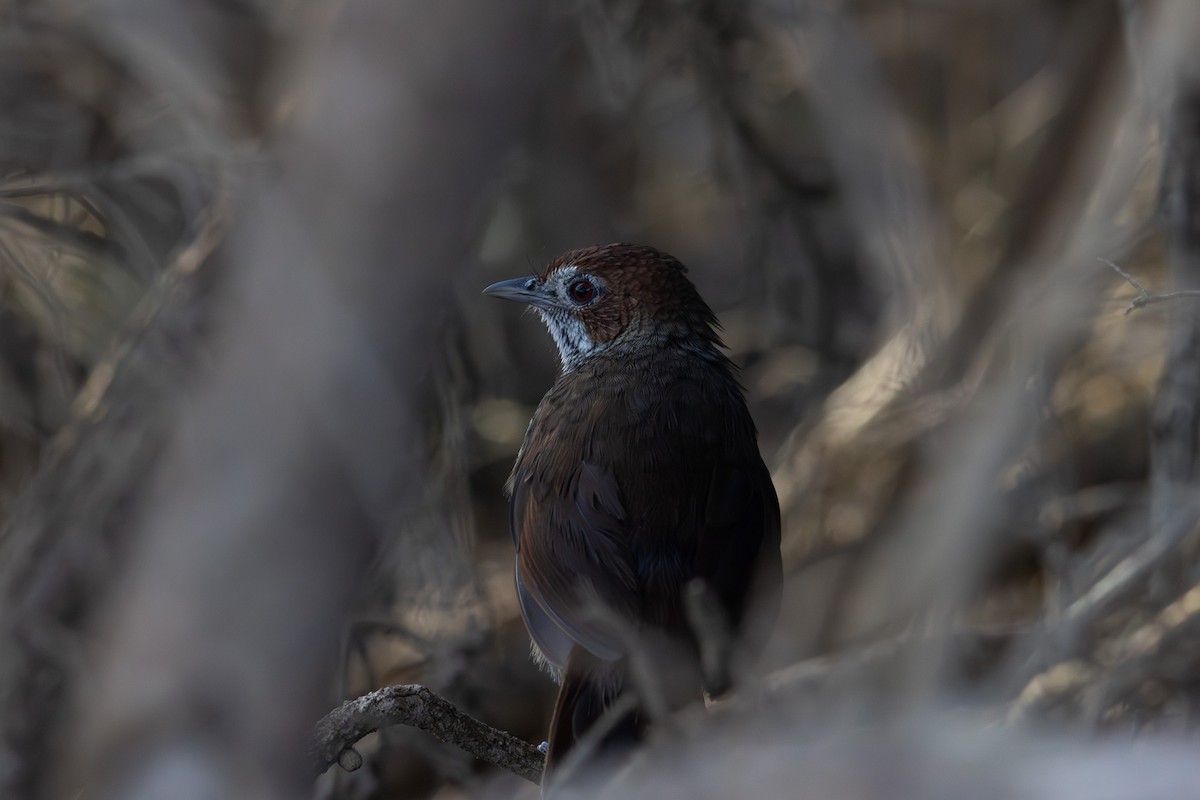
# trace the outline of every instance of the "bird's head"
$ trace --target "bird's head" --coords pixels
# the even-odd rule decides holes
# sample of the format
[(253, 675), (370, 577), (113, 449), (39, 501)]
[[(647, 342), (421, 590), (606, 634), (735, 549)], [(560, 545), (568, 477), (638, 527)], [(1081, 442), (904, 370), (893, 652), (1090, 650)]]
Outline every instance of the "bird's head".
[(559, 349), (564, 371), (571, 371), (586, 359), (599, 354), (648, 347), (680, 346), (720, 360), (716, 317), (686, 276), (686, 269), (676, 258), (650, 247), (630, 244), (611, 244), (570, 251), (551, 261), (541, 274), (499, 282), (486, 288), (483, 293), (528, 304), (541, 316)]

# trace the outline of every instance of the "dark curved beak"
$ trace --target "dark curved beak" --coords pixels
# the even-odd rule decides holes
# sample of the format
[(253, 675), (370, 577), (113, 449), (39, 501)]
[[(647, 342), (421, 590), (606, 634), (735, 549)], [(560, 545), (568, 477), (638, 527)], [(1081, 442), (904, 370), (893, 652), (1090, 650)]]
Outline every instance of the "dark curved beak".
[(554, 297), (546, 291), (541, 281), (534, 277), (524, 277), (499, 282), (484, 288), (483, 293), (497, 298), (524, 303), (543, 308), (551, 308), (554, 304)]

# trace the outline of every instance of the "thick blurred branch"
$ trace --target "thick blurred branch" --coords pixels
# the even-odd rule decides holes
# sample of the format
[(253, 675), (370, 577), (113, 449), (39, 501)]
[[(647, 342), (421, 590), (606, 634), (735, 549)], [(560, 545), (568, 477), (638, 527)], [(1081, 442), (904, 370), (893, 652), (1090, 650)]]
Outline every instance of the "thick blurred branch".
[[(541, 3), (509, 3), (488, 11), (464, 2), (431, 3), (343, 3), (331, 28), (318, 27), (292, 69), (297, 116), (291, 135), (280, 137), (278, 179), (249, 190), (238, 205), (227, 257), (239, 267), (206, 377), (188, 402), (125, 572), (96, 631), (94, 689), (82, 697), (72, 768), (61, 790), (101, 797), (289, 797), (305, 791), (304, 744), (328, 688), (349, 601), (382, 528), (421, 474), (414, 459), (416, 408), (453, 275), (471, 240), (471, 221), (494, 179), (540, 82), (546, 25)], [(127, 16), (169, 24), (187, 16), (177, 3), (131, 3), (122, 6)], [(136, 52), (165, 55), (150, 38)], [(196, 65), (175, 62), (166, 76)]]
[(45, 448), (40, 468), (15, 505), (0, 535), (0, 759), (15, 767), (0, 771), (0, 796), (18, 798), (32, 795), (38, 776), (64, 692), (78, 668), (78, 641), (88, 611), (109, 585), (128, 544), (132, 512), (169, 434), (178, 394), (205, 341), (206, 330), (211, 321), (211, 296), (223, 273), (216, 253), (230, 220), (227, 192), (218, 188), (209, 205), (197, 216), (194, 236), (179, 249), (135, 311), (115, 345), (97, 363), (74, 401), (71, 418)]
[(663, 797), (685, 797), (691, 800), (723, 800), (731, 797), (824, 800), (831, 798), (889, 798), (893, 800), (982, 797), (994, 800), (1082, 800), (1086, 798), (1172, 800), (1193, 794), (1200, 775), (1191, 744), (1154, 740), (1132, 749), (1115, 742), (1068, 743), (1002, 730), (981, 731), (977, 721), (954, 715), (928, 716), (885, 726), (857, 726), (833, 733), (805, 727), (801, 717), (783, 713), (763, 717), (732, 729), (712, 729), (691, 737), (657, 741), (617, 780), (582, 786), (579, 796), (609, 800), (656, 800)]
[[(1062, 72), (1070, 104), (1058, 114), (1034, 163), (1053, 163), (1053, 168), (1022, 174), (1021, 195), (1011, 209), (1010, 237), (1000, 242), (986, 272), (964, 290), (921, 305), (928, 317), (904, 324), (887, 343), (829, 398), (826, 415), (777, 473), (786, 517), (821, 525), (827, 530), (792, 530), (791, 545), (813, 550), (829, 541), (847, 542), (880, 533), (888, 551), (872, 562), (858, 557), (854, 563), (875, 567), (852, 585), (871, 584), (887, 602), (856, 603), (876, 616), (856, 623), (866, 627), (906, 618), (937, 593), (944, 612), (962, 602), (961, 588), (976, 583), (970, 571), (980, 567), (990, 544), (981, 529), (1003, 530), (992, 522), (999, 503), (993, 490), (1002, 471), (1035, 434), (1039, 418), (1029, 412), (1044, 402), (1048, 381), (1083, 334), (1082, 325), (1098, 297), (1100, 282), (1084, 283), (1074, 276), (1086, 254), (1090, 260), (1113, 247), (1110, 219), (1126, 200), (1142, 153), (1115, 136), (1127, 112), (1124, 63), (1112, 52), (1120, 47), (1120, 20), (1112, 3), (1077, 12), (1088, 24), (1074, 28)], [(919, 275), (928, 273), (927, 259), (940, 256), (935, 227), (926, 222), (885, 243), (896, 251), (891, 261)], [(896, 569), (892, 555), (914, 549), (929, 555), (914, 569)], [(937, 466), (930, 470), (924, 444), (939, 438)], [(1099, 209), (1091, 212), (1082, 200), (1095, 192)]]
[[(1152, 431), (1151, 511), (1146, 542), (1093, 582), (1087, 591), (1067, 607), (1060, 623), (1044, 633), (1031, 666), (1041, 672), (1027, 682), (1014, 705), (1014, 715), (1020, 718), (1066, 707), (1086, 707), (1089, 721), (1096, 722), (1139, 685), (1153, 679), (1180, 679), (1179, 660), (1185, 660), (1185, 672), (1200, 663), (1200, 656), (1191, 645), (1178, 646), (1195, 633), (1195, 589), (1177, 597), (1195, 575), (1184, 566), (1190, 559), (1180, 548), (1196, 530), (1196, 495), (1200, 478), (1200, 309), (1189, 302), (1171, 305), (1168, 349), (1154, 403)], [(1183, 54), (1176, 64), (1177, 93), (1169, 114), (1168, 149), (1163, 168), (1162, 194), (1170, 227), (1172, 280), (1177, 289), (1161, 296), (1150, 295), (1133, 277), (1111, 262), (1104, 260), (1140, 293), (1131, 308), (1200, 289), (1200, 88), (1193, 54)], [(1094, 629), (1099, 621), (1124, 604), (1133, 605), (1151, 582), (1158, 580), (1157, 593), (1179, 598), (1153, 620), (1113, 644), (1099, 641)], [(1194, 32), (1200, 16), (1178, 3), (1172, 10), (1194, 24), (1181, 27)], [(1098, 667), (1094, 662), (1100, 649), (1109, 654)], [(1076, 660), (1091, 652), (1092, 663)]]
[[(1152, 417), (1152, 521), (1157, 529), (1200, 490), (1200, 305), (1184, 302), (1170, 306), (1167, 352)], [(1170, 273), (1173, 292), (1200, 292), (1200, 81), (1194, 73), (1198, 63), (1192, 60), (1180, 82), (1170, 117), (1162, 194), (1170, 241)]]

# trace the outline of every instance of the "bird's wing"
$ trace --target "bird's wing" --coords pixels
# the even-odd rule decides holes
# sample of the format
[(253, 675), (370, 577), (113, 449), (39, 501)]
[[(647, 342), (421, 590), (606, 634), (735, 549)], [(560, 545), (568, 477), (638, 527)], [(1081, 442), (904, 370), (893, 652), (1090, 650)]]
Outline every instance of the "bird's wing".
[(753, 644), (773, 623), (777, 610), (782, 580), (779, 505), (769, 472), (756, 451), (744, 453), (741, 458), (717, 461), (713, 465), (704, 513), (704, 523), (696, 551), (696, 573), (707, 581), (732, 616), (735, 626), (743, 627), (747, 613), (756, 615), (748, 632)]
[(632, 619), (637, 605), (637, 584), (624, 531), (626, 515), (615, 479), (608, 470), (583, 460), (573, 471), (562, 470), (557, 481), (535, 467), (517, 470), (513, 480), (510, 521), (518, 544), (517, 581), (523, 616), (538, 647), (551, 662), (561, 667), (571, 643), (580, 645), (601, 660), (613, 660), (623, 655), (622, 639), (614, 621)]
[(566, 629), (545, 610), (533, 596), (522, 580), (518, 556), (515, 573), (515, 582), (520, 609), (531, 638), (544, 658), (560, 670), (564, 669), (571, 650), (575, 643)]
[[(704, 580), (721, 601), (736, 629), (743, 629), (743, 622), (753, 621), (753, 628), (769, 628), (777, 610), (781, 581), (779, 505), (771, 477), (759, 453), (756, 430), (735, 383), (726, 379), (713, 380), (710, 374), (699, 373), (662, 391), (659, 405), (652, 414), (661, 448), (669, 443), (670, 461), (682, 467), (673, 471), (656, 473), (656, 484), (671, 486), (669, 502), (654, 506), (660, 529), (669, 530), (675, 524), (680, 539), (660, 552), (689, 554), (683, 566), (674, 566), (678, 583), (670, 581), (672, 565), (660, 566), (657, 574), (669, 584), (658, 604), (681, 601), (683, 585), (693, 576)], [(752, 647), (760, 643), (757, 630), (748, 630), (746, 643)], [(640, 494), (635, 501), (639, 508), (649, 504), (650, 497)], [(683, 618), (672, 624), (688, 625)], [(748, 621), (747, 612), (756, 618)]]

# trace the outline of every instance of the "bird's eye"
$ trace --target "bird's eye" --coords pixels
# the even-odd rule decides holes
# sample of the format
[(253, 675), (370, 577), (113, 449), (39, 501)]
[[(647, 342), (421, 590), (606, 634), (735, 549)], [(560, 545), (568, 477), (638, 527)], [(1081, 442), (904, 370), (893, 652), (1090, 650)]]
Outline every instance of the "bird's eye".
[(589, 280), (585, 279), (581, 279), (573, 282), (569, 287), (569, 292), (573, 300), (579, 303), (586, 303), (595, 297), (596, 293), (596, 286)]

